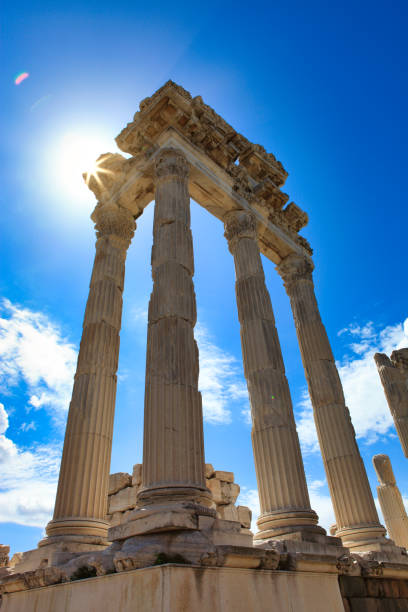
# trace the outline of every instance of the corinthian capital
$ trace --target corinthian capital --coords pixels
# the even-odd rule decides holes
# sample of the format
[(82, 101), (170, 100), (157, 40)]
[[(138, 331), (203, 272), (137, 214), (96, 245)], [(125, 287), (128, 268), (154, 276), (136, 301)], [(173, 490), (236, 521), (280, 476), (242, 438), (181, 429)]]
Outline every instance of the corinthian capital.
[(305, 280), (313, 283), (312, 274), (315, 265), (311, 260), (303, 256), (292, 253), (281, 261), (276, 267), (284, 282), (285, 287), (288, 292), (295, 283), (301, 280)]
[(158, 154), (155, 164), (155, 168), (156, 178), (159, 179), (175, 176), (180, 178), (184, 178), (188, 177), (189, 171), (189, 167), (186, 159), (182, 151), (174, 148), (163, 148)]
[(224, 235), (228, 241), (230, 251), (233, 250), (237, 241), (243, 238), (250, 238), (255, 240), (257, 239), (256, 224), (256, 220), (254, 215), (252, 212), (244, 210), (237, 210), (229, 212), (225, 217), (224, 222), (225, 231)]
[(128, 210), (116, 204), (98, 204), (95, 209), (92, 215), (92, 219), (95, 223), (95, 227), (97, 238), (107, 237), (111, 240), (115, 241), (115, 246), (126, 250), (130, 244), (136, 228), (136, 224), (132, 213)]

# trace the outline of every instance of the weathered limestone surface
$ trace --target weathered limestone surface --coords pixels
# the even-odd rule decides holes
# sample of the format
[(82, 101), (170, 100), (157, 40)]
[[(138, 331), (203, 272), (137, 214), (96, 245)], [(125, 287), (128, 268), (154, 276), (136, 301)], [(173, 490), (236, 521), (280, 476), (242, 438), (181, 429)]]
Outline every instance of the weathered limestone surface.
[(105, 543), (108, 525), (106, 520), (108, 484), (116, 390), (116, 375), (118, 360), (126, 253), (136, 226), (133, 216), (129, 211), (114, 204), (99, 204), (93, 214), (97, 235), (96, 252), (83, 326), (83, 331), (67, 424), (53, 520), (47, 526), (48, 539), (44, 540), (43, 544), (53, 541), (54, 537), (66, 536), (99, 538)]
[(3, 596), (2, 612), (28, 612), (36, 610), (43, 612), (67, 612), (111, 610), (126, 612), (173, 612), (196, 610), (202, 612), (246, 612), (250, 611), (265, 612), (285, 612), (291, 610), (298, 612), (344, 612), (336, 574), (322, 574), (295, 572), (279, 572), (268, 570), (211, 567), (203, 568), (169, 565), (164, 565), (103, 576), (27, 591), (14, 592)]
[(343, 390), (326, 332), (321, 320), (315, 295), (312, 276), (313, 266), (309, 259), (291, 254), (276, 267), (283, 278), (286, 290), (289, 295), (315, 418), (319, 441), (336, 518), (337, 530), (336, 535), (342, 538), (344, 545), (356, 550), (375, 550), (378, 546), (386, 544), (384, 527), (380, 524), (366, 472), (357, 444), (348, 409), (345, 404)]
[(116, 494), (109, 496), (109, 501), (108, 512), (112, 514), (116, 512), (122, 512), (127, 510), (132, 509), (136, 506), (137, 495), (138, 491), (138, 487), (129, 486), (117, 492)]
[(240, 491), (240, 488), (238, 484), (229, 482), (224, 482), (216, 478), (212, 478), (207, 481), (207, 485), (210, 491), (211, 491), (212, 497), (216, 505), (219, 506), (228, 504), (235, 503)]
[(136, 464), (133, 466), (132, 477), (132, 486), (140, 486), (142, 481), (142, 464)]
[(397, 486), (390, 459), (386, 454), (378, 454), (373, 457), (373, 462), (380, 484), (377, 488), (379, 502), (383, 513), (385, 522), (390, 538), (400, 547), (408, 548), (408, 517), (404, 505), (401, 494)]
[(9, 558), (10, 546), (0, 544), (0, 568), (8, 567), (9, 563)]
[(374, 357), (387, 400), (401, 444), (405, 456), (408, 457), (408, 347), (402, 349), (393, 351), (390, 358), (384, 354), (377, 353)]
[(244, 368), (251, 404), (253, 446), (261, 510), (261, 515), (257, 522), (259, 530), (255, 538), (281, 537), (288, 533), (304, 530), (324, 534), (324, 530), (317, 526), (318, 518), (315, 512), (311, 509), (290, 394), (269, 294), (265, 284), (264, 275), (257, 239), (255, 217), (249, 212), (241, 210), (228, 213), (225, 223), (225, 235), (234, 258), (236, 273), (236, 293), (239, 319), (241, 326), (241, 337)]
[(122, 472), (110, 474), (109, 478), (108, 495), (112, 495), (116, 493), (122, 489), (131, 485), (132, 483), (132, 479), (129, 474)]
[(211, 505), (211, 498), (205, 484), (203, 429), (201, 394), (198, 390), (198, 349), (194, 337), (194, 328), (196, 321), (196, 307), (193, 281), (194, 263), (192, 239), (190, 227), (190, 204), (188, 186), (188, 165), (182, 153), (175, 149), (163, 149), (156, 159), (156, 189), (152, 257), (152, 273), (154, 282), (149, 307), (147, 347), (142, 487), (139, 492), (139, 505), (185, 501)]

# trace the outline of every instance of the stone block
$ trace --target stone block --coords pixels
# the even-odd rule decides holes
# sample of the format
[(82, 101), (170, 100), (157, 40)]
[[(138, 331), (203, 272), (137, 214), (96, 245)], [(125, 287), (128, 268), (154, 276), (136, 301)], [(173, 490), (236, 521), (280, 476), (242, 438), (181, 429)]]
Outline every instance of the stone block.
[(112, 514), (108, 515), (108, 519), (111, 527), (115, 526), (121, 523), (121, 521), (123, 514), (122, 512), (115, 512)]
[(214, 476), (214, 468), (212, 464), (208, 463), (206, 463), (205, 466), (205, 475), (206, 479), (209, 479)]
[(128, 486), (115, 494), (108, 497), (108, 511), (111, 515), (116, 512), (123, 512), (130, 509), (134, 508), (136, 504), (137, 491), (137, 487)]
[[(399, 597), (402, 598), (408, 598), (408, 580), (400, 580), (398, 581), (399, 589)], [(408, 606), (407, 609), (408, 611)]]
[(238, 512), (237, 507), (233, 504), (229, 504), (225, 505), (221, 505), (217, 510), (219, 517), (224, 520), (237, 521), (239, 521)]
[(351, 612), (351, 610), (348, 599), (347, 598), (343, 598), (343, 600), (344, 612)]
[(215, 478), (216, 478), (223, 482), (232, 483), (234, 482), (234, 474), (233, 472), (221, 471), (215, 471)]
[(216, 478), (212, 478), (206, 483), (211, 492), (213, 497), (214, 502), (218, 505), (222, 505), (231, 504), (235, 503), (240, 491), (240, 487), (235, 483), (229, 483), (221, 481)]
[(137, 486), (138, 488), (141, 484), (142, 480), (142, 464), (136, 464), (133, 466), (132, 479), (132, 486)]
[(132, 514), (133, 513), (133, 509), (131, 509), (125, 512), (121, 513), (121, 521), (120, 521), (122, 524), (127, 522)]
[(389, 583), (389, 589), (390, 595), (387, 596), (391, 597), (396, 599), (400, 597), (399, 580), (390, 580)]
[(352, 598), (349, 600), (351, 612), (385, 612), (385, 608), (382, 603), (387, 600), (381, 600), (374, 598), (358, 597), (360, 598)]
[(251, 509), (245, 506), (237, 506), (238, 516), (238, 520), (240, 523), (242, 527), (249, 529), (251, 526), (252, 517), (252, 513)]
[(74, 581), (30, 591), (24, 590), (3, 596), (2, 612), (40, 611), (45, 612), (76, 612), (80, 611), (95, 612), (117, 610), (124, 612), (178, 612), (182, 610), (206, 612), (253, 612), (277, 611), (285, 612), (292, 610), (298, 612), (344, 612), (337, 582), (337, 576), (333, 575), (282, 571), (271, 571), (225, 567), (198, 567), (174, 565), (161, 565)]
[(128, 473), (121, 472), (115, 473), (110, 475), (109, 478), (108, 495), (113, 495), (126, 487), (130, 486), (132, 481), (131, 477)]
[(366, 593), (366, 588), (364, 578), (355, 576), (341, 575), (343, 576), (339, 576), (339, 582), (341, 593), (343, 597), (365, 597)]
[(137, 535), (153, 533), (164, 531), (195, 530), (198, 528), (198, 518), (193, 511), (174, 511), (170, 510), (164, 511), (142, 511), (136, 511), (130, 518), (130, 520), (115, 527), (110, 528), (108, 532), (108, 537), (110, 541), (123, 540)]

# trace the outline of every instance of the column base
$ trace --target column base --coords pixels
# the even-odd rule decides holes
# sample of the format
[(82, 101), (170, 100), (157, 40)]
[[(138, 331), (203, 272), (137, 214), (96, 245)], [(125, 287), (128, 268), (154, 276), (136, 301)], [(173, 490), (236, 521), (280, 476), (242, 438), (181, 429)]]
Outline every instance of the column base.
[(318, 515), (312, 510), (289, 510), (265, 513), (258, 518), (257, 523), (259, 530), (254, 536), (254, 540), (284, 539), (291, 534), (300, 533), (311, 534), (312, 537), (317, 534), (326, 535), (326, 531), (318, 525)]
[(201, 487), (173, 485), (161, 485), (148, 487), (146, 486), (141, 488), (138, 493), (137, 500), (139, 507), (144, 507), (161, 504), (167, 505), (176, 503), (192, 503), (210, 508), (213, 502), (211, 492), (205, 487)]
[(62, 537), (66, 538), (70, 538), (74, 541), (105, 544), (107, 541), (107, 536), (109, 525), (107, 521), (96, 519), (69, 517), (59, 519), (54, 519), (49, 522), (46, 528), (46, 532), (48, 537), (42, 540), (40, 544), (58, 540)]
[(341, 538), (343, 545), (349, 548), (352, 552), (382, 550), (389, 550), (392, 548), (396, 548), (394, 542), (385, 537), (386, 531), (382, 525), (378, 524), (361, 524), (350, 527), (341, 528), (336, 530), (335, 536)]

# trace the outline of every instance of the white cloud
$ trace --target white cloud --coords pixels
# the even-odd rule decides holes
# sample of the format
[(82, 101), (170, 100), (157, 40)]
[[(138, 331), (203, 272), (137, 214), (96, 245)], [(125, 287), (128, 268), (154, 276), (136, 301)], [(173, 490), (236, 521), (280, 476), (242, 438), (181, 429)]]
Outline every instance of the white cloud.
[(12, 387), (17, 387), (22, 381), (27, 386), (28, 400), (28, 407), (39, 408), (44, 407), (51, 409), (54, 416), (59, 417), (67, 411), (71, 393), (77, 354), (75, 347), (64, 338), (59, 327), (51, 322), (44, 314), (14, 305), (9, 300), (3, 300), (0, 307), (0, 391), (7, 394)]
[[(388, 326), (379, 332), (371, 321), (362, 327), (354, 324), (340, 331), (339, 335), (348, 335), (352, 341), (348, 344), (349, 352), (337, 365), (342, 382), (345, 396), (357, 437), (363, 439), (366, 444), (374, 443), (382, 435), (386, 435), (394, 424), (388, 407), (374, 360), (374, 353), (379, 352), (389, 355), (394, 350), (408, 346), (408, 319), (403, 323)], [(300, 413), (298, 421), (298, 430), (303, 450), (307, 452), (318, 452), (319, 448), (313, 418), (312, 407), (306, 390), (299, 405)]]
[[(6, 398), (16, 388), (26, 394), (26, 410), (46, 408), (57, 422), (62, 422), (68, 409), (77, 354), (75, 347), (64, 338), (59, 327), (50, 321), (46, 315), (13, 304), (6, 299), (0, 303), (0, 391)], [(9, 424), (9, 417), (4, 406), (0, 403), (0, 522), (12, 522), (25, 525), (44, 527), (51, 516), (54, 503), (61, 449), (61, 444), (32, 445), (28, 448), (22, 448), (6, 435)], [(20, 431), (36, 430), (37, 424), (33, 419), (19, 424)]]
[[(212, 342), (207, 329), (199, 323), (195, 329), (195, 337), (198, 345), (200, 370), (199, 379), (199, 388), (202, 394), (204, 420), (214, 424), (231, 422), (231, 412), (230, 407), (233, 402), (238, 402), (241, 406), (241, 413), (246, 413), (248, 401), (248, 394), (246, 384), (238, 365), (238, 360), (232, 355), (224, 351)], [(242, 407), (244, 402), (246, 408)]]
[(313, 480), (308, 482), (308, 486), (311, 508), (318, 514), (319, 520), (319, 525), (325, 529), (330, 536), (330, 527), (336, 522), (335, 519), (334, 511), (330, 496), (327, 492), (327, 485), (325, 480)]
[(0, 522), (12, 522), (25, 525), (44, 527), (50, 518), (53, 510), (61, 449), (59, 445), (34, 446), (28, 450), (19, 449), (15, 443), (5, 435), (7, 430), (8, 418), (4, 406), (0, 403), (0, 421), (1, 425), (0, 450)]
[(8, 428), (9, 424), (8, 415), (5, 409), (3, 404), (0, 403), (0, 435), (5, 433)]

